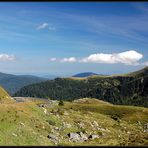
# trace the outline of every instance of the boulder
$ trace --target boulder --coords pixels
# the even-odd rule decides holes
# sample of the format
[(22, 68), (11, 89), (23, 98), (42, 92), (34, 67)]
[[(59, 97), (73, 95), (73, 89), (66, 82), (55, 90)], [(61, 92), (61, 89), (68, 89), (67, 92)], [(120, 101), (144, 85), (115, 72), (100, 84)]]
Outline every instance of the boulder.
[(77, 133), (69, 133), (68, 135), (70, 140), (74, 142), (76, 142), (80, 140), (80, 135)]
[(87, 141), (88, 139), (88, 138), (84, 133), (80, 132), (81, 140), (83, 141)]
[(93, 134), (88, 137), (88, 138), (93, 140), (100, 137), (98, 136), (100, 135)]
[(55, 144), (57, 144), (59, 142), (59, 138), (55, 135), (53, 134), (49, 134), (47, 137)]

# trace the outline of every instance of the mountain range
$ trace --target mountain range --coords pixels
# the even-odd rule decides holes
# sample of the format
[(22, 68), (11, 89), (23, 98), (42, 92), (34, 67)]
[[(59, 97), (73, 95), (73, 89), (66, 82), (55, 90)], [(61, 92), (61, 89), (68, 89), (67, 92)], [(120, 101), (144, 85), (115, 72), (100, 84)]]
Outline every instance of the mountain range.
[(138, 71), (126, 74), (107, 76), (94, 75), (89, 77), (77, 78), (78, 77), (61, 78), (57, 78), (53, 80), (50, 80), (43, 82), (30, 85), (24, 87), (14, 94), (14, 96), (20, 96), (24, 97), (28, 96), (33, 97), (41, 97), (60, 100), (73, 100), (82, 98), (87, 97), (91, 98), (95, 98), (110, 102), (114, 104), (120, 104), (133, 105), (144, 106), (148, 107), (148, 67), (146, 67)]
[(24, 86), (35, 83), (45, 81), (49, 79), (45, 78), (29, 75), (16, 75), (10, 74), (0, 73), (0, 85), (11, 95), (13, 94), (17, 91)]
[(73, 77), (88, 77), (94, 75), (106, 76), (102, 74), (99, 74), (91, 72), (85, 72), (83, 73), (79, 73), (72, 76)]

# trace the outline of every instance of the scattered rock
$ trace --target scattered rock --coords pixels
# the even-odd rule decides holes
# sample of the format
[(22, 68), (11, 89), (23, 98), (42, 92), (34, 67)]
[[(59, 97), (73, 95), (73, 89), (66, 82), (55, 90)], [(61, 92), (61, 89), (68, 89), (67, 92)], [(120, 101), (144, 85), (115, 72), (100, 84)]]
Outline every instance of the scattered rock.
[(78, 124), (80, 128), (84, 128), (84, 124), (85, 123), (82, 122), (78, 123)]
[(87, 135), (82, 132), (79, 132), (75, 133), (69, 133), (68, 135), (70, 143), (71, 142), (83, 142), (88, 140), (88, 139)]
[(25, 127), (25, 124), (21, 122), (20, 125)]
[(106, 129), (107, 132), (112, 132), (108, 129)]
[(45, 114), (47, 114), (47, 109), (46, 109), (42, 107), (44, 111)]
[(101, 127), (97, 127), (97, 130), (104, 131), (105, 131), (107, 130)]
[(70, 140), (74, 142), (76, 142), (80, 140), (80, 135), (77, 133), (69, 133), (68, 135)]
[(148, 123), (146, 123), (144, 127), (143, 133), (144, 132), (146, 132), (147, 134), (148, 130)]
[(93, 140), (100, 137), (98, 136), (100, 135), (92, 134), (94, 135), (90, 135), (88, 138)]
[(59, 128), (57, 127), (53, 128), (56, 130), (59, 130)]
[(56, 117), (59, 118), (60, 118), (59, 114), (56, 114)]
[(50, 134), (47, 136), (54, 144), (58, 144), (59, 143), (59, 139), (56, 135), (52, 134)]
[(95, 121), (94, 120), (93, 124), (96, 128), (97, 127), (99, 126), (97, 122)]
[(18, 136), (14, 133), (11, 134), (16, 137)]
[(88, 139), (88, 138), (84, 133), (80, 132), (80, 134), (82, 141), (87, 141)]
[(145, 124), (145, 129), (148, 129), (148, 123)]
[(51, 133), (55, 133), (55, 130), (53, 129), (51, 129)]
[(137, 121), (138, 125), (141, 125), (141, 122), (139, 121)]
[(148, 130), (143, 130), (144, 133), (148, 133)]
[(128, 134), (132, 133), (128, 131), (127, 134)]

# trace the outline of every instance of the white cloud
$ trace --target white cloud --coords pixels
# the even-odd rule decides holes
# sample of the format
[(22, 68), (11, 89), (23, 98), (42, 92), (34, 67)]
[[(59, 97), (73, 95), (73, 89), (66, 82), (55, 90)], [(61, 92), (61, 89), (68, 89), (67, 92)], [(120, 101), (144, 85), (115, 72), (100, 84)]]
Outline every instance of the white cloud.
[(127, 51), (119, 53), (109, 53), (111, 54), (100, 53), (92, 54), (87, 57), (80, 58), (72, 57), (60, 59), (55, 58), (51, 58), (50, 61), (64, 62), (75, 63), (73, 62), (88, 63), (103, 63), (110, 64), (121, 63), (127, 65), (131, 65), (135, 66), (142, 65), (147, 65), (148, 63), (148, 62), (142, 63), (140, 65), (139, 60), (143, 58), (143, 55), (134, 50), (130, 50), (128, 51)]
[(15, 60), (15, 56), (13, 55), (4, 54), (0, 54), (0, 61), (11, 61)]
[(56, 61), (58, 59), (56, 58), (50, 58), (50, 61)]
[(44, 23), (37, 27), (38, 30), (43, 29), (47, 27), (48, 27), (48, 23)]
[(131, 51), (127, 51), (119, 53), (106, 54), (102, 53), (92, 54), (89, 56), (81, 59), (80, 62), (91, 63), (109, 63), (107, 64), (122, 63), (128, 65), (133, 65), (137, 64), (139, 60), (143, 57), (143, 55), (133, 50), (129, 50)]
[(67, 62), (72, 63), (77, 61), (75, 57), (72, 57), (68, 58), (64, 58), (59, 61), (63, 62)]
[(56, 30), (56, 28), (50, 24), (46, 23), (44, 23), (40, 25), (36, 28), (39, 30), (43, 29), (47, 29), (52, 31)]

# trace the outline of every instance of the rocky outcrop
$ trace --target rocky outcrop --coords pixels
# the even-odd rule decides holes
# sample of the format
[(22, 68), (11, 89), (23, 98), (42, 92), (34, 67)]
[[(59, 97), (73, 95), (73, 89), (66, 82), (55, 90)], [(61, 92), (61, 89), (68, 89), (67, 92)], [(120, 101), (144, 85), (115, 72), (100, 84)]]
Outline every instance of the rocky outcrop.
[(46, 137), (48, 137), (50, 141), (51, 141), (55, 144), (58, 144), (59, 143), (59, 139), (56, 135), (52, 134), (50, 134)]

